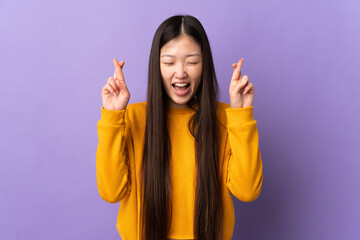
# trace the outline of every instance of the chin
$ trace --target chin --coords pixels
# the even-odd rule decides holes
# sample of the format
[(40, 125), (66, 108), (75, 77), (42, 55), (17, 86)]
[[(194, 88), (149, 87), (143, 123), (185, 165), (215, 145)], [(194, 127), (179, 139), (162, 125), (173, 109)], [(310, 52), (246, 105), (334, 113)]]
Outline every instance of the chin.
[(180, 105), (184, 105), (187, 104), (187, 103), (190, 99), (191, 98), (181, 99), (182, 100), (172, 98), (172, 101), (176, 104)]

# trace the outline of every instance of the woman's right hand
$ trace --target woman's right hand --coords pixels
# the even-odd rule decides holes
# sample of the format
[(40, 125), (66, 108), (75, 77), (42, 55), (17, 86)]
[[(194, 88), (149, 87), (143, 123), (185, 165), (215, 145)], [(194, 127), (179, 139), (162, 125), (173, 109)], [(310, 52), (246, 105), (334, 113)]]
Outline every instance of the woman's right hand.
[(125, 110), (130, 98), (130, 94), (126, 85), (124, 77), (122, 70), (125, 62), (123, 60), (119, 63), (116, 59), (113, 59), (115, 69), (113, 77), (109, 77), (106, 84), (102, 89), (101, 96), (102, 94), (102, 100), (104, 109), (117, 111), (121, 110)]

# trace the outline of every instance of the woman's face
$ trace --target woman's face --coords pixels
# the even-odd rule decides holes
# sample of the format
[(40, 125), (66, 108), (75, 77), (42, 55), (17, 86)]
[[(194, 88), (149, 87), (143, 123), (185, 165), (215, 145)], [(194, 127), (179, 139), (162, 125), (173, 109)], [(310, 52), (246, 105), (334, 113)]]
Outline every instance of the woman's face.
[(200, 83), (202, 72), (202, 62), (201, 47), (190, 37), (186, 35), (181, 35), (181, 36), (166, 43), (160, 50), (160, 70), (164, 87), (170, 99), (170, 106), (180, 108), (186, 107), (186, 103), (194, 96)]

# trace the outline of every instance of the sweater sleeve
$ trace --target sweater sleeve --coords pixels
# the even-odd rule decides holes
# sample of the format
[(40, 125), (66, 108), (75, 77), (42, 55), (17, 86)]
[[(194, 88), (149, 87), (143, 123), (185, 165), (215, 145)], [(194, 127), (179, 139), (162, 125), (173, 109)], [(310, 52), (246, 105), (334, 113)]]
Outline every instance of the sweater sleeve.
[(101, 119), (97, 122), (98, 140), (99, 140), (96, 153), (96, 174), (98, 191), (102, 199), (110, 203), (114, 203), (118, 202), (130, 193), (130, 170), (126, 153), (125, 134), (126, 129), (125, 116), (126, 110), (117, 111), (107, 110), (101, 107)]
[(228, 188), (235, 197), (240, 200), (246, 202), (251, 202), (258, 198), (262, 188), (263, 177), (261, 153), (259, 147), (259, 139), (257, 126), (257, 122), (253, 118), (253, 106), (242, 108), (226, 108), (228, 139), (227, 143), (230, 148), (227, 155), (228, 161), (227, 177), (226, 181)]

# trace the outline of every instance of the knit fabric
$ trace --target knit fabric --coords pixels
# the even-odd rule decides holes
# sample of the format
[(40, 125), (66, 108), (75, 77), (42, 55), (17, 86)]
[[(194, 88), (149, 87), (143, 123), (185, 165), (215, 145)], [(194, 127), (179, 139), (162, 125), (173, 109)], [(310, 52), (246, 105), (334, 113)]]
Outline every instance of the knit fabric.
[[(116, 225), (119, 234), (123, 240), (139, 240), (140, 213), (141, 209), (140, 202), (140, 169), (142, 160), (146, 119), (146, 102), (129, 104), (125, 110), (117, 111), (106, 110), (101, 106), (101, 118), (97, 123), (98, 136), (99, 140), (96, 155), (96, 171), (98, 191), (102, 199), (110, 203), (116, 203), (120, 201), (120, 205)], [(232, 238), (235, 221), (234, 209), (231, 194), (241, 201), (248, 202), (255, 200), (261, 192), (263, 179), (261, 155), (260, 151), (257, 124), (253, 117), (253, 106), (233, 109), (226, 103), (218, 102), (216, 112), (221, 123), (219, 129), (219, 159), (224, 215), (224, 240), (228, 240)], [(177, 108), (169, 107), (168, 115), (169, 123), (169, 132), (171, 143), (170, 172), (171, 176), (172, 222), (168, 238), (175, 239), (194, 239), (193, 230), (193, 224), (195, 195), (197, 168), (196, 164), (194, 139), (188, 129), (188, 122), (194, 111), (190, 108)]]

